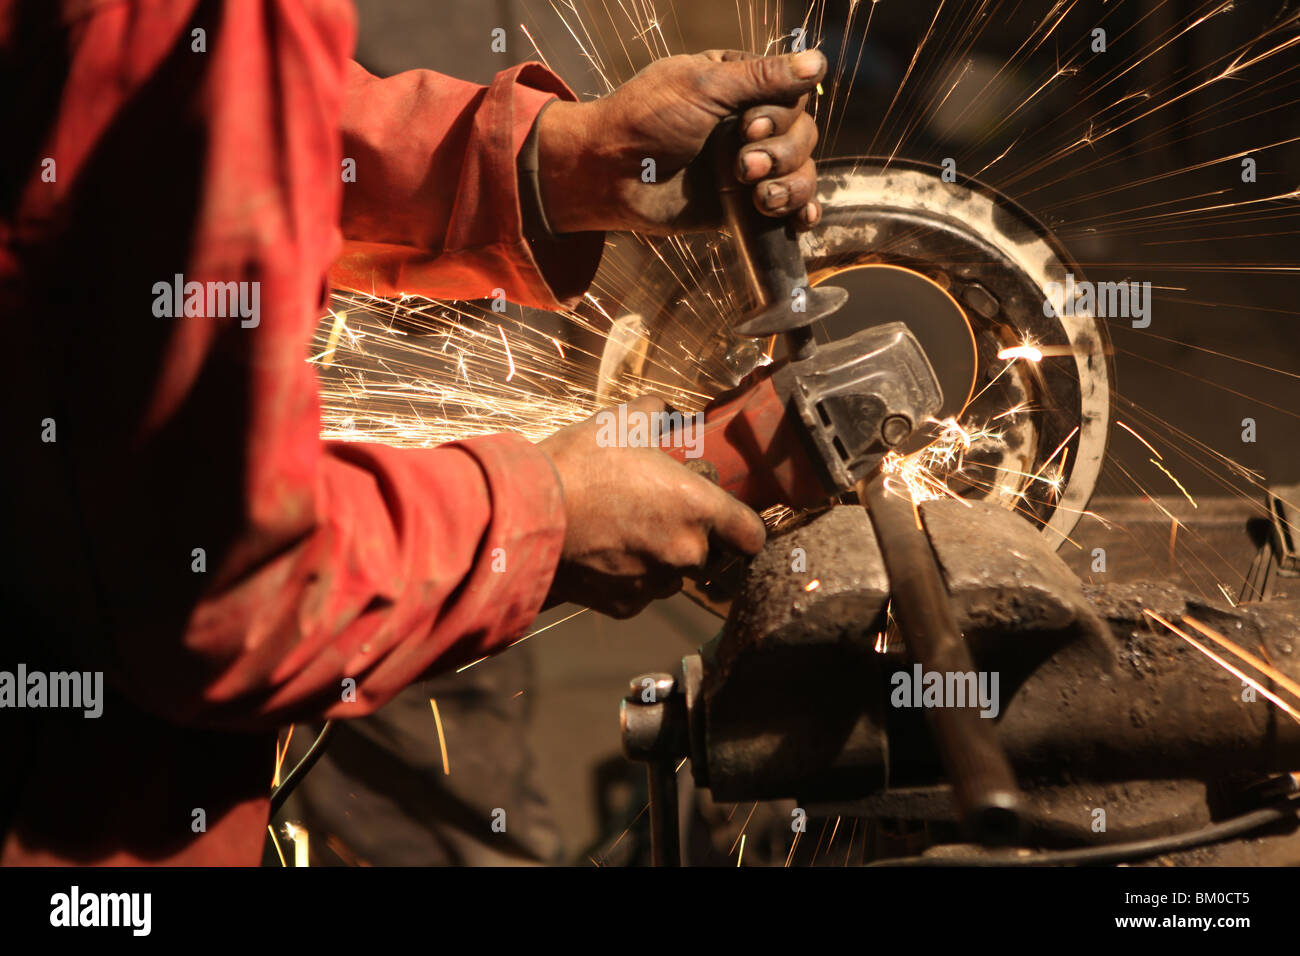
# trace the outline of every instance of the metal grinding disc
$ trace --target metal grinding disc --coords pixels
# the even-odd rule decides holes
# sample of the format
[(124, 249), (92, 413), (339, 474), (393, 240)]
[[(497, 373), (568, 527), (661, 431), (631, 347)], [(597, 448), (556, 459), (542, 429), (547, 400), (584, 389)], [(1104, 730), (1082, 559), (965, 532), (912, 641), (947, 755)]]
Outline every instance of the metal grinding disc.
[[(867, 325), (906, 320), (931, 355), (948, 397), (967, 396), (957, 420), (997, 431), (997, 440), (982, 440), (966, 452), (964, 473), (947, 475), (948, 487), (961, 496), (995, 501), (1036, 522), (1054, 546), (1064, 542), (1092, 496), (1106, 447), (1114, 375), (1105, 327), (1085, 312), (1062, 318), (1061, 286), (1067, 274), (1083, 275), (1048, 229), (1009, 199), (975, 180), (944, 183), (937, 167), (895, 160), (845, 159), (819, 162), (819, 198), (825, 211), (817, 227), (800, 237), (811, 281), (850, 288), (850, 300), (841, 312), (817, 328), (820, 341), (838, 338)], [(695, 261), (712, 264), (704, 279), (682, 280), (687, 270), (670, 267), (671, 258), (648, 255), (638, 293), (624, 306), (637, 315), (613, 315), (618, 335), (610, 335), (601, 358), (600, 397), (618, 402), (650, 388), (670, 396), (682, 409), (697, 408), (766, 358), (770, 343), (740, 336), (730, 327), (736, 312), (718, 305), (742, 301), (741, 282), (730, 264), (726, 239), (692, 240)], [(1030, 342), (1044, 349), (1040, 362), (999, 360), (998, 352)], [(1031, 478), (1037, 474), (1054, 478), (1054, 489)], [(879, 268), (888, 267), (898, 274), (886, 280)]]

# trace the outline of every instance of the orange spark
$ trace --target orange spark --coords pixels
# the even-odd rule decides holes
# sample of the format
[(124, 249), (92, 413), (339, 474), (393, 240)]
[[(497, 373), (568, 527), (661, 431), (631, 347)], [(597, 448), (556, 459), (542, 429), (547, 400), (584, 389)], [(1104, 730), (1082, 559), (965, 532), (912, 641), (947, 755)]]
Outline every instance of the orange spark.
[(278, 839), (271, 825), (268, 823), (267, 828), (273, 844), (281, 863), (282, 867), (287, 867), (287, 863), (280, 847)]
[(1119, 427), (1127, 431), (1153, 453), (1158, 458), (1162, 459), (1160, 453), (1135, 431), (1123, 422), (1116, 420), (1115, 424)]
[(287, 754), (292, 737), (295, 725), (291, 724), (287, 733), (284, 745), (281, 751), (277, 744), (276, 762), (271, 787), (279, 787), (281, 780), (281, 774), (282, 766)]
[(1038, 348), (1028, 345), (1001, 349), (997, 354), (998, 360), (1008, 360), (1023, 359), (1034, 362), (1041, 362), (1044, 353)]
[(1196, 502), (1190, 495), (1184, 487), (1172, 473), (1155, 459), (1149, 459), (1149, 461), (1166, 474), (1182, 493), (1187, 500), (1192, 504), (1193, 508), (1199, 508)]
[(505, 349), (507, 358), (509, 365), (509, 370), (506, 378), (506, 382), (511, 381), (515, 374), (516, 368), (504, 330), (499, 323), (498, 328), (503, 345)]
[(443, 766), (445, 776), (450, 774), (448, 754), (438, 707), (435, 699), (430, 697), (430, 702), (432, 711), (435, 721)]
[(1183, 621), (1202, 634), (1249, 663), (1264, 674), (1300, 699), (1300, 684), (1276, 668), (1195, 619), (1184, 616)]
[(1158, 614), (1148, 609), (1144, 609), (1143, 613), (1164, 626), (1226, 670), (1262, 694), (1294, 719), (1300, 722), (1300, 711), (1267, 689), (1255, 678), (1251, 677), (1171, 623)]

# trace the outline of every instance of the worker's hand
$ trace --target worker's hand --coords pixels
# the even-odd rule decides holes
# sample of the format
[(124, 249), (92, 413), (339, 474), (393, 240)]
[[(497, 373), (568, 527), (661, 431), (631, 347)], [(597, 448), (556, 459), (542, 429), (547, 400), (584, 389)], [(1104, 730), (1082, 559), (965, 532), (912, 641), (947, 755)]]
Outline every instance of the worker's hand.
[(719, 227), (720, 211), (710, 158), (698, 155), (719, 120), (742, 109), (741, 132), (745, 142), (735, 162), (738, 178), (755, 184), (754, 202), (767, 216), (790, 216), (799, 229), (814, 225), (820, 216), (812, 151), (817, 141), (817, 126), (804, 108), (808, 93), (824, 76), (827, 60), (816, 50), (796, 54), (762, 57), (747, 53), (714, 51), (657, 60), (607, 97), (584, 103), (554, 102), (539, 118), (538, 141), (542, 201), (553, 232), (569, 232), (622, 229), (658, 235)]
[[(758, 553), (765, 540), (765, 527), (757, 514), (705, 478), (700, 477), (657, 448), (603, 446), (597, 442), (600, 430), (595, 417), (558, 431), (537, 445), (550, 458), (562, 483), (568, 525), (560, 564), (551, 588), (550, 602), (573, 601), (619, 618), (633, 616), (653, 600), (673, 595), (681, 588), (683, 575), (704, 566), (711, 544), (750, 555)], [(629, 412), (657, 413), (666, 410), (662, 400), (646, 397), (629, 404)]]

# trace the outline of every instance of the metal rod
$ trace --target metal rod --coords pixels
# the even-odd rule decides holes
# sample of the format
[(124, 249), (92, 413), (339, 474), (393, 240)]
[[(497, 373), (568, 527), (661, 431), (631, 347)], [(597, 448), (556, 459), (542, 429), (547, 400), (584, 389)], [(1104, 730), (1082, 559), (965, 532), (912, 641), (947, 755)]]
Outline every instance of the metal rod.
[(649, 788), (652, 865), (656, 867), (681, 867), (681, 861), (676, 776), (672, 764), (657, 760), (647, 764), (648, 784)]
[[(961, 634), (934, 551), (925, 532), (917, 526), (917, 515), (910, 500), (887, 493), (882, 474), (857, 483), (858, 498), (867, 506), (890, 581), (893, 614), (902, 632), (911, 662), (921, 665), (922, 673), (972, 673), (976, 670), (968, 646)], [(990, 721), (980, 717), (977, 702), (969, 702), (967, 706), (927, 708), (927, 718), (953, 790), (958, 814), (974, 839), (988, 844), (1013, 842), (1022, 830), (1022, 798), (1011, 766)]]

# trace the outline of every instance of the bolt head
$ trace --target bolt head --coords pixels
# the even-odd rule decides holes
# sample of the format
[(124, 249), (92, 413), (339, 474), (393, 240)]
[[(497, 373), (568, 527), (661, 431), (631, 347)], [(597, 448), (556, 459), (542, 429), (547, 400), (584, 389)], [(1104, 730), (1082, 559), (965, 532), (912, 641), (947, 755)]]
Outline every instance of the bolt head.
[(912, 422), (904, 415), (890, 415), (883, 421), (881, 428), (881, 436), (884, 442), (891, 447), (900, 443), (910, 435), (912, 430)]
[(629, 683), (629, 690), (625, 699), (630, 703), (641, 705), (658, 703), (671, 696), (675, 689), (675, 679), (671, 674), (660, 672), (652, 672), (633, 678)]

